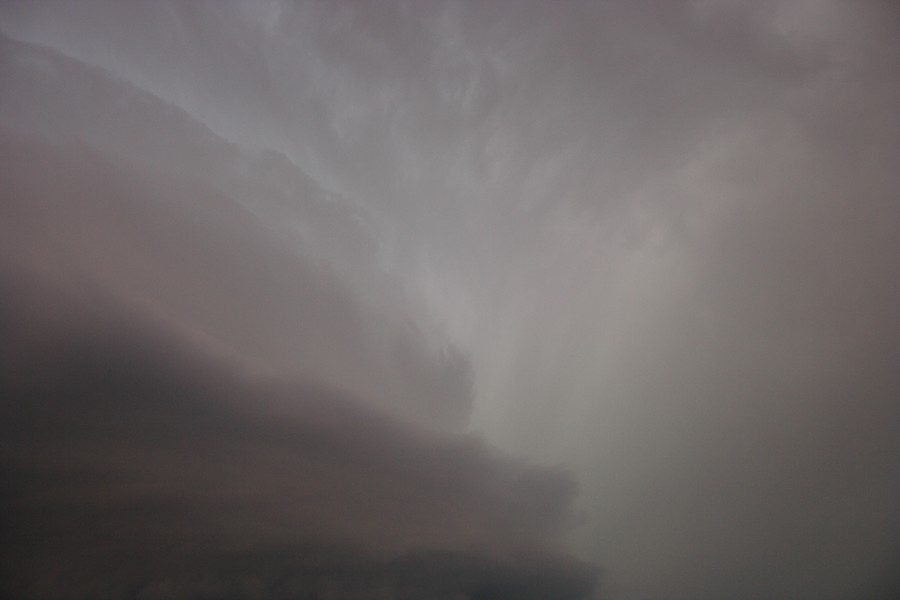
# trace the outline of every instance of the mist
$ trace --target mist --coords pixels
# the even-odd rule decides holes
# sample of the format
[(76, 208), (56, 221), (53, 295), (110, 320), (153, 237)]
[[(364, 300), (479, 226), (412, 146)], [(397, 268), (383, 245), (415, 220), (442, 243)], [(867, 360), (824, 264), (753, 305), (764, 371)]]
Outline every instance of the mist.
[(277, 2), (9, 2), (0, 6), (0, 340), (2, 593), (14, 598), (595, 598), (607, 600), (882, 599), (900, 594), (900, 118), (900, 12), (891, 2), (865, 1)]

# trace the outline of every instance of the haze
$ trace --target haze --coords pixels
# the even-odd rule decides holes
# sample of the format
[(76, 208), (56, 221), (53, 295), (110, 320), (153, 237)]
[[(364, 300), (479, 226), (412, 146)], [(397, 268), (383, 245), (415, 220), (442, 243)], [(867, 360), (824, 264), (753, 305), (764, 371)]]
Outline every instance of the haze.
[(0, 595), (12, 598), (246, 598), (722, 600), (889, 600), (900, 594), (900, 9), (888, 0), (324, 1), (149, 2), (3, 2), (0, 14)]

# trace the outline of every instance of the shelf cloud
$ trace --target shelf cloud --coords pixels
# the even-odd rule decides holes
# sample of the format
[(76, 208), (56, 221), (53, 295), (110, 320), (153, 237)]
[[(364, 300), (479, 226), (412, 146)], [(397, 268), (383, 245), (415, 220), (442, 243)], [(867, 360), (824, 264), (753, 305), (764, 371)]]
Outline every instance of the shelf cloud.
[(364, 598), (843, 599), (895, 597), (900, 536), (900, 269), (900, 78), (900, 13), (890, 1), (567, 1), (265, 2), (9, 2), (0, 7), (0, 346), (3, 593), (22, 598), (95, 597)]

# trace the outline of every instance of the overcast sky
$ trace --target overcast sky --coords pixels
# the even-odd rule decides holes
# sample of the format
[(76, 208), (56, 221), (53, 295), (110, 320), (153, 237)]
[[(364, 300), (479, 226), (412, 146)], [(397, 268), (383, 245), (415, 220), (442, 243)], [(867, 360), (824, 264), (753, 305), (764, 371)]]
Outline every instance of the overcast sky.
[[(0, 9), (0, 110), (4, 163), (2, 211), (7, 294), (77, 305), (69, 288), (87, 285), (129, 315), (125, 347), (148, 335), (191, 355), (187, 389), (236, 388), (207, 394), (235, 410), (232, 440), (218, 429), (196, 466), (220, 474), (219, 446), (248, 457), (244, 470), (211, 477), (204, 494), (223, 495), (258, 461), (269, 469), (253, 510), (297, 525), (284, 544), (336, 538), (391, 560), (413, 548), (513, 556), (603, 567), (598, 597), (625, 600), (856, 599), (893, 597), (900, 546), (900, 11), (892, 2), (819, 0), (629, 0), (598, 2), (287, 2), (248, 0), (243, 2), (5, 2)], [(341, 533), (332, 498), (371, 486), (404, 506), (419, 506), (435, 530), (409, 532), (388, 514), (368, 532)], [(327, 431), (336, 441), (314, 451), (256, 423), (274, 409), (296, 415), (299, 438), (330, 402), (317, 392), (272, 392), (270, 379), (351, 398)], [(64, 348), (46, 363), (11, 361), (8, 412), (34, 395), (48, 402), (19, 428), (36, 427), (56, 449), (51, 422), (67, 392), (26, 391), (26, 382), (67, 362)], [(92, 299), (83, 310), (32, 317), (105, 352)], [(307, 497), (308, 510), (292, 517), (276, 490), (283, 479), (315, 480), (314, 467), (325, 482)], [(404, 474), (383, 480), (349, 458), (372, 451), (386, 449), (381, 460)], [(24, 443), (9, 450), (5, 470), (18, 473), (44, 451)], [(18, 330), (7, 356), (59, 339)], [(168, 456), (136, 460), (134, 471), (165, 480)], [(145, 379), (170, 376), (153, 355), (140, 356)], [(383, 422), (366, 442), (352, 434), (359, 419)], [(364, 522), (379, 510), (364, 502), (342, 509)], [(328, 526), (311, 534), (317, 503), (329, 506)], [(87, 419), (57, 426), (89, 439)], [(255, 521), (244, 533), (270, 543), (267, 529)], [(446, 503), (415, 500), (452, 487)], [(292, 474), (283, 453), (293, 453), (304, 466)], [(10, 300), (10, 316), (31, 303)], [(506, 512), (512, 524), (489, 525)], [(197, 431), (215, 426), (197, 416)]]

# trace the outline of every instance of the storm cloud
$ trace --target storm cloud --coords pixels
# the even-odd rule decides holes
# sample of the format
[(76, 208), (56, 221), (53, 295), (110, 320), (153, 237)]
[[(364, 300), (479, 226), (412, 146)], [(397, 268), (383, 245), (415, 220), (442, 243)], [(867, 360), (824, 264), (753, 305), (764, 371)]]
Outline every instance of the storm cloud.
[(564, 471), (541, 468), (499, 455), (472, 438), (442, 435), (414, 427), (321, 382), (279, 379), (197, 342), (143, 308), (129, 303), (88, 278), (20, 258), (14, 265), (4, 264), (0, 284), (2, 434), (3, 592), (15, 598), (196, 598), (395, 597), (583, 597), (595, 585), (595, 569), (564, 555), (560, 535), (571, 523), (574, 480)]
[[(348, 573), (343, 595), (415, 583), (425, 593), (522, 594), (523, 587), (586, 593), (593, 578), (571, 555), (604, 567), (599, 597), (613, 599), (892, 598), (900, 549), (900, 178), (900, 11), (890, 2), (692, 0), (579, 2), (9, 2), (0, 9), (1, 249), (4, 257), (4, 381), (6, 501), (15, 507), (21, 564), (16, 587), (51, 596), (66, 576), (60, 566), (74, 554), (115, 594), (288, 596), (323, 581), (322, 569)], [(139, 546), (142, 558), (106, 567)], [(77, 506), (89, 527), (64, 516)]]

